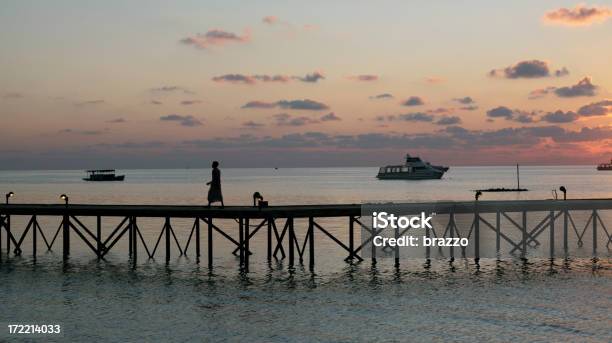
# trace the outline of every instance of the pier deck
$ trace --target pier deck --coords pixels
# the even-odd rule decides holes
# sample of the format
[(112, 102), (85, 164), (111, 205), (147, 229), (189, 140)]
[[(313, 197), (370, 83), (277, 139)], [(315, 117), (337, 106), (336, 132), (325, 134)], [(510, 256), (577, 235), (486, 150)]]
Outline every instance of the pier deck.
[[(213, 235), (219, 235), (234, 245), (233, 254), (240, 257), (240, 266), (248, 269), (249, 256), (253, 254), (249, 247), (250, 240), (259, 232), (267, 232), (267, 258), (288, 258), (291, 266), (297, 258), (301, 263), (306, 255), (310, 266), (314, 266), (315, 252), (315, 232), (333, 241), (348, 254), (346, 260), (363, 260), (362, 255), (369, 250), (371, 239), (356, 242), (355, 229), (374, 237), (375, 232), (361, 221), (362, 204), (292, 205), (263, 207), (241, 206), (212, 207), (187, 205), (109, 205), (87, 204), (0, 204), (0, 260), (6, 250), (6, 256), (23, 254), (25, 237), (31, 241), (32, 254), (36, 257), (40, 235), (48, 251), (52, 249), (57, 238), (61, 236), (64, 259), (70, 255), (71, 234), (75, 234), (101, 260), (123, 239), (128, 239), (128, 256), (136, 263), (139, 247), (145, 250), (147, 258), (155, 258), (158, 247), (165, 246), (165, 257), (168, 262), (172, 251), (186, 256), (191, 245), (199, 263), (201, 250), (207, 250), (209, 267), (213, 262)], [(494, 231), (496, 248), (499, 253), (503, 244), (524, 258), (528, 249), (541, 245), (538, 238), (548, 231), (551, 258), (555, 257), (555, 227), (562, 232), (562, 249), (567, 253), (571, 235), (581, 247), (589, 232), (594, 257), (602, 249), (609, 251), (612, 238), (599, 212), (612, 209), (612, 199), (581, 199), (577, 200), (474, 201), (458, 202), (444, 201), (438, 202), (405, 204), (411, 213), (426, 212), (448, 215), (446, 227), (426, 232), (433, 237), (458, 237), (459, 233), (456, 216), (468, 214), (472, 218), (467, 237), (476, 240), (475, 260), (480, 258), (480, 235), (482, 230)], [(138, 225), (138, 218), (163, 218), (163, 225), (154, 246), (146, 242)], [(172, 219), (193, 219), (193, 223), (185, 244), (181, 244), (173, 227)], [(324, 228), (318, 220), (323, 218), (346, 218), (346, 225), (342, 233)], [(59, 217), (59, 226), (51, 233), (41, 228), (39, 217)], [(102, 219), (107, 217), (121, 218), (121, 222), (109, 232), (102, 224)], [(25, 217), (28, 225), (20, 231), (11, 225), (11, 217)], [(573, 220), (574, 211), (588, 212), (587, 224)], [(528, 223), (527, 216), (538, 212), (535, 227)], [(307, 219), (308, 224), (299, 229), (295, 223), (296, 219)], [(96, 219), (94, 224), (84, 225), (87, 217)], [(518, 230), (519, 239), (507, 232)], [(297, 230), (302, 230), (302, 243), (297, 237)], [(238, 225), (224, 225), (232, 218)], [(201, 240), (207, 241), (207, 249), (201, 248)], [(201, 229), (208, 235), (202, 240)], [(431, 258), (429, 249), (426, 257)], [(455, 258), (452, 249), (450, 257)], [(374, 262), (377, 256), (370, 256)]]

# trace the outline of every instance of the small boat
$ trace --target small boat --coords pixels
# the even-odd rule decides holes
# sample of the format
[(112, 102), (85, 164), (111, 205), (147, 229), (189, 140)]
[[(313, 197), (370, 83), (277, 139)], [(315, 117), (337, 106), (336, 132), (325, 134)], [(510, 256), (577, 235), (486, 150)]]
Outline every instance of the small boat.
[(404, 165), (390, 165), (380, 168), (376, 178), (383, 180), (387, 180), (391, 179), (398, 180), (417, 180), (436, 179), (440, 179), (449, 168), (450, 167), (433, 165), (428, 162), (423, 161), (418, 157), (413, 157), (408, 154), (406, 156), (406, 161)]
[(86, 171), (88, 175), (85, 179), (84, 177), (83, 180), (88, 181), (124, 181), (125, 175), (115, 175), (115, 169), (108, 169), (106, 170), (88, 170)]
[(602, 171), (612, 171), (612, 161), (611, 159), (610, 163), (604, 163), (600, 164), (597, 166), (597, 170)]

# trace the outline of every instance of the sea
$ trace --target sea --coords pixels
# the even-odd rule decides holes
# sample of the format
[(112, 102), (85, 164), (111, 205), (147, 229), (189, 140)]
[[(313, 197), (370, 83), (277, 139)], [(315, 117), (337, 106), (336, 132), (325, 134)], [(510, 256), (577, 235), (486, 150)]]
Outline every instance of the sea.
[[(515, 259), (483, 259), (478, 266), (470, 258), (434, 259), (429, 264), (420, 259), (406, 259), (397, 267), (391, 259), (380, 259), (373, 265), (367, 258), (362, 262), (345, 262), (346, 252), (323, 235), (317, 235), (315, 269), (299, 263), (291, 267), (285, 259), (266, 261), (264, 235), (255, 235), (248, 272), (238, 267), (237, 257), (231, 254), (231, 244), (216, 236), (213, 268), (194, 257), (193, 243), (184, 257), (175, 248), (168, 264), (162, 256), (147, 260), (141, 247), (136, 265), (128, 259), (126, 242), (120, 242), (104, 260), (98, 260), (85, 244), (74, 244), (69, 261), (62, 261), (61, 247), (46, 252), (41, 242), (35, 259), (26, 238), (22, 256), (7, 255), (6, 246), (1, 248), (0, 282), (0, 341), (223, 342), (397, 342), (460, 341), (520, 342), (531, 341), (612, 342), (612, 261), (610, 251), (601, 246), (598, 260), (588, 257)], [(377, 181), (377, 168), (315, 168), (221, 169), (222, 188), (226, 206), (252, 204), (252, 194), (259, 191), (270, 205), (329, 204), (361, 203), (375, 201), (433, 202), (438, 201), (474, 201), (474, 189), (517, 186), (517, 166), (452, 167), (441, 180), (405, 181)], [(126, 176), (125, 182), (84, 182), (82, 170), (0, 171), (0, 193), (14, 192), (11, 203), (61, 203), (60, 194), (68, 195), (70, 203), (111, 204), (205, 205), (210, 169), (117, 170)], [(593, 166), (520, 166), (520, 185), (529, 192), (485, 193), (481, 200), (551, 199), (562, 195), (558, 187), (565, 186), (568, 198), (612, 198), (612, 172), (597, 172)], [(11, 324), (61, 324), (61, 334), (36, 337), (8, 335), (7, 326)], [(146, 244), (153, 246), (164, 223), (160, 220), (138, 220)], [(192, 225), (187, 219), (172, 222), (179, 241), (184, 246)], [(342, 239), (346, 239), (346, 222), (330, 220), (321, 225)], [(40, 218), (41, 228), (50, 239), (58, 228), (58, 218)], [(12, 217), (12, 229), (17, 235), (26, 227), (28, 218)], [(218, 224), (234, 236), (236, 223), (230, 220)], [(106, 235), (119, 223), (116, 218), (103, 223)], [(304, 231), (295, 227), (302, 239)]]

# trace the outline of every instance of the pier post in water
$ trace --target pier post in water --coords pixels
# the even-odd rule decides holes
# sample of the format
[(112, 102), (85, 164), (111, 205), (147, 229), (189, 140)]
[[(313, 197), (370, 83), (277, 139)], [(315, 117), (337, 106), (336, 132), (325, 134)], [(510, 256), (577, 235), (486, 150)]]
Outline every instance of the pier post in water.
[(165, 221), (164, 229), (165, 231), (165, 237), (166, 263), (168, 263), (170, 259), (171, 250), (170, 245), (170, 233), (171, 235), (170, 228), (170, 218), (166, 216)]
[(239, 226), (239, 263), (241, 267), (243, 266), (244, 262), (244, 239), (243, 222), (243, 218), (239, 218), (239, 222), (238, 220)]
[(99, 214), (96, 218), (96, 251), (98, 258), (101, 258), (103, 253), (102, 248), (101, 228), (101, 217)]
[(569, 210), (565, 209), (563, 215), (564, 213), (563, 241), (564, 254), (566, 258), (568, 255), (568, 211)]
[(550, 233), (549, 237), (550, 255), (550, 259), (554, 259), (555, 249), (555, 231), (554, 222), (555, 220), (554, 211), (550, 211)]
[(501, 215), (500, 210), (496, 211), (496, 254), (499, 258), (501, 251)]
[(207, 232), (208, 234), (207, 238), (208, 250), (208, 265), (209, 269), (212, 269), (213, 263), (213, 228), (212, 219), (210, 216), (207, 221), (208, 221), (208, 228)]
[(478, 264), (480, 259), (480, 218), (478, 210), (478, 206), (476, 209), (475, 218), (474, 235), (475, 245), (474, 243), (475, 250), (474, 259), (476, 264)]
[(311, 270), (314, 268), (315, 259), (314, 254), (314, 248), (315, 250), (314, 241), (314, 221), (313, 217), (309, 217), (309, 225), (308, 229), (309, 243), (309, 266)]
[(592, 231), (593, 251), (593, 257), (596, 258), (597, 256), (597, 223), (598, 217), (597, 210), (594, 209), (592, 213)]
[(272, 253), (272, 218), (267, 218), (267, 260), (270, 261), (271, 261)]
[(195, 232), (196, 238), (195, 236), (196, 244), (196, 260), (199, 264), (200, 256), (200, 220), (201, 219), (197, 218), (195, 220)]
[(525, 259), (526, 258), (527, 250), (527, 212), (523, 210), (522, 215), (522, 241), (521, 258)]
[(244, 226), (244, 258), (245, 270), (248, 271), (249, 259), (250, 252), (249, 248), (249, 244), (250, 238), (249, 240), (250, 232), (250, 226), (249, 228), (250, 223), (249, 218), (245, 218), (243, 228)]
[(32, 245), (33, 253), (32, 253), (35, 260), (37, 253), (37, 228), (38, 230), (37, 224), (37, 219), (36, 215), (33, 215), (32, 220), (32, 225), (31, 230), (32, 228)]
[(294, 241), (295, 237), (294, 226), (294, 222), (292, 216), (287, 219), (289, 222), (289, 227), (288, 225), (289, 235), (288, 239), (289, 257), (289, 265), (291, 268), (294, 264)]
[(354, 217), (350, 215), (349, 220), (349, 259), (353, 260), (354, 256)]
[(63, 249), (63, 258), (66, 259), (70, 254), (70, 226), (68, 213), (63, 216), (62, 227)]
[(133, 236), (134, 229), (133, 222), (133, 218), (131, 215), (128, 220), (129, 221), (128, 226), (128, 256), (131, 258), (133, 255), (133, 240), (134, 234)]
[(10, 240), (11, 234), (11, 216), (7, 214), (5, 217), (5, 226), (6, 236), (7, 244), (6, 242), (7, 254), (7, 258), (9, 254), (11, 246), (11, 238)]
[(136, 264), (137, 262), (137, 251), (138, 239), (137, 241), (138, 235), (138, 227), (136, 221), (137, 220), (135, 216), (133, 216), (132, 219), (132, 241), (133, 245), (132, 252), (133, 263)]

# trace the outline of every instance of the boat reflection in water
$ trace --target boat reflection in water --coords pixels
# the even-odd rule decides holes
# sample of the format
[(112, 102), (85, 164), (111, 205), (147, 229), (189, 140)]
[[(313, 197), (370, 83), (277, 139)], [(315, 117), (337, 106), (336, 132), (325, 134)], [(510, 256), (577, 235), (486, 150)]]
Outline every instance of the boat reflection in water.
[(125, 175), (115, 175), (115, 169), (108, 169), (106, 170), (88, 170), (86, 171), (88, 175), (85, 179), (84, 177), (83, 180), (88, 181), (124, 181)]
[(380, 168), (376, 178), (386, 180), (390, 179), (401, 180), (417, 180), (436, 179), (440, 179), (449, 168), (446, 166), (442, 166), (432, 165), (428, 162), (423, 161), (418, 157), (413, 157), (408, 154), (406, 156), (406, 161), (404, 165), (390, 165)]

